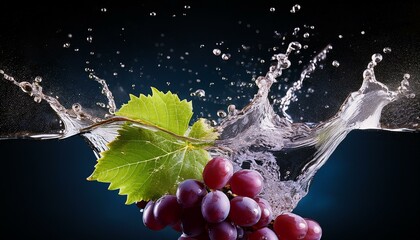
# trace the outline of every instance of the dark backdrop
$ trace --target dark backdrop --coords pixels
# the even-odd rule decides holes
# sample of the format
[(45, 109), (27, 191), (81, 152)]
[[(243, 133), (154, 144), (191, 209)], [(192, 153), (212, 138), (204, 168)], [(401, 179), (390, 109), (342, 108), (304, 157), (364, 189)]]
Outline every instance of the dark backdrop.
[[(323, 120), (335, 112), (348, 93), (357, 89), (361, 82), (361, 74), (372, 54), (388, 46), (392, 48), (393, 55), (386, 56), (383, 70), (384, 81), (395, 78), (402, 79), (401, 75), (409, 71), (413, 81), (418, 83), (420, 5), (414, 1), (383, 3), (364, 2), (361, 6), (351, 2), (341, 3), (301, 3), (302, 9), (294, 15), (288, 12), (296, 2), (262, 1), (251, 4), (232, 1), (209, 1), (205, 3), (182, 1), (150, 1), (150, 3), (132, 4), (123, 2), (96, 4), (82, 4), (64, 3), (14, 6), (4, 3), (0, 15), (0, 68), (20, 80), (29, 80), (42, 75), (44, 88), (56, 95), (67, 105), (77, 101), (92, 109), (97, 101), (104, 101), (97, 86), (87, 78), (90, 67), (99, 76), (107, 80), (119, 105), (127, 100), (128, 93), (148, 93), (151, 86), (176, 92), (183, 98), (193, 99), (196, 116), (215, 115), (216, 110), (225, 108), (230, 102), (242, 107), (255, 92), (255, 87), (238, 93), (238, 85), (230, 86), (222, 77), (234, 82), (249, 82), (254, 74), (265, 73), (271, 53), (266, 49), (276, 44), (284, 51), (281, 38), (294, 39), (290, 34), (297, 25), (304, 31), (304, 25), (315, 26), (315, 30), (306, 29), (312, 34), (308, 46), (315, 51), (330, 43), (338, 50), (331, 53), (331, 58), (340, 61), (340, 68), (328, 72), (331, 79), (317, 80), (326, 89), (333, 87), (326, 99), (331, 108), (320, 113), (319, 106), (312, 106), (313, 112), (302, 116), (307, 121)], [(141, 214), (135, 206), (124, 206), (125, 197), (106, 189), (108, 185), (84, 180), (93, 170), (95, 158), (87, 144), (78, 136), (67, 139), (42, 141), (26, 140), (0, 140), (1, 158), (1, 207), (3, 222), (1, 236), (53, 239), (176, 239), (177, 235), (172, 229), (156, 232), (145, 229), (141, 221)], [(418, 197), (419, 182), (417, 164), (420, 148), (419, 135), (414, 133), (370, 131), (354, 131), (342, 142), (326, 164), (314, 178), (310, 191), (295, 210), (298, 214), (315, 219), (322, 225), (325, 239), (413, 239), (417, 235), (415, 218), (419, 214)], [(31, 99), (0, 80), (0, 128), (2, 133), (27, 128), (38, 132), (53, 116), (46, 108), (39, 112)], [(199, 88), (205, 89), (207, 95), (221, 96), (222, 100), (210, 101), (190, 96), (190, 92)], [(252, 47), (245, 59), (245, 66), (240, 63), (241, 55), (236, 53), (236, 47), (243, 44)], [(232, 53), (232, 59), (224, 61), (211, 54), (213, 47)], [(36, 114), (50, 117), (43, 120), (31, 121)], [(231, 100), (223, 100), (230, 96), (245, 96)], [(293, 78), (299, 72), (287, 72)], [(209, 82), (214, 82), (215, 88), (209, 87)], [(338, 82), (330, 80), (336, 75)], [(309, 80), (308, 84), (320, 87)], [(282, 34), (276, 37), (275, 30)], [(69, 48), (62, 47), (68, 42)], [(257, 58), (266, 59), (264, 63)]]

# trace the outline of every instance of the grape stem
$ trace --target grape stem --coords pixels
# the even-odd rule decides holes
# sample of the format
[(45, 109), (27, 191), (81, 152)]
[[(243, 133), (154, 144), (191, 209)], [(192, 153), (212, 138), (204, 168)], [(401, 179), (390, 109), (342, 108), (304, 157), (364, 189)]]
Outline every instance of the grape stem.
[(130, 118), (118, 116), (119, 117), (115, 117), (109, 118), (93, 124), (87, 127), (80, 130), (80, 133), (84, 133), (89, 132), (95, 129), (104, 125), (116, 122), (126, 122), (133, 123), (134, 126), (153, 131), (160, 131), (170, 135), (179, 140), (186, 141), (191, 143), (194, 145), (202, 145), (206, 146), (210, 145), (214, 145), (215, 140), (205, 140), (188, 137), (180, 135), (179, 135), (168, 130), (153, 124), (140, 120), (135, 120)]

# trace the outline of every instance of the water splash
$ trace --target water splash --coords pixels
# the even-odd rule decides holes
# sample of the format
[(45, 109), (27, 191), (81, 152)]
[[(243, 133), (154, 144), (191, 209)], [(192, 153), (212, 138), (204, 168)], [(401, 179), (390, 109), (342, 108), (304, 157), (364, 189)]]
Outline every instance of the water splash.
[[(265, 188), (262, 194), (264, 198), (270, 201), (276, 215), (293, 210), (301, 199), (307, 194), (311, 180), (315, 174), (349, 132), (354, 129), (377, 129), (397, 131), (418, 131), (420, 119), (417, 102), (412, 100), (417, 96), (410, 90), (409, 75), (405, 74), (398, 88), (392, 92), (385, 84), (378, 81), (375, 75), (375, 68), (382, 60), (382, 54), (374, 54), (363, 74), (363, 81), (359, 90), (349, 95), (335, 116), (323, 122), (315, 123), (296, 123), (288, 113), (289, 106), (298, 100), (296, 94), (302, 87), (304, 82), (317, 68), (320, 62), (324, 60), (332, 47), (328, 45), (312, 58), (283, 97), (277, 101), (270, 103), (269, 93), (274, 83), (280, 81), (284, 70), (293, 65), (289, 59), (290, 53), (299, 51), (303, 46), (298, 42), (291, 42), (284, 53), (275, 54), (272, 58), (274, 62), (265, 75), (259, 77), (255, 80), (258, 90), (251, 102), (239, 111), (235, 105), (229, 105), (226, 113), (221, 111), (216, 114), (223, 120), (217, 127), (221, 137), (216, 142), (216, 146), (210, 150), (213, 155), (225, 155), (232, 159), (236, 169), (244, 168), (255, 169), (264, 176)], [(106, 96), (108, 113), (99, 117), (84, 109), (81, 104), (75, 103), (69, 108), (64, 107), (57, 99), (44, 93), (41, 86), (42, 78), (36, 77), (33, 82), (19, 81), (0, 70), (3, 79), (17, 86), (37, 103), (46, 101), (62, 121), (63, 130), (55, 134), (28, 134), (17, 137), (42, 139), (65, 138), (76, 135), (84, 137), (92, 148), (97, 158), (101, 157), (99, 153), (108, 149), (107, 144), (116, 138), (118, 130), (123, 121), (111, 121), (117, 109), (113, 96), (104, 80), (92, 74), (89, 77), (102, 85), (102, 94)], [(414, 104), (414, 110), (408, 107), (404, 118), (395, 118), (396, 109), (403, 104)], [(275, 108), (278, 104), (282, 116), (276, 114)]]

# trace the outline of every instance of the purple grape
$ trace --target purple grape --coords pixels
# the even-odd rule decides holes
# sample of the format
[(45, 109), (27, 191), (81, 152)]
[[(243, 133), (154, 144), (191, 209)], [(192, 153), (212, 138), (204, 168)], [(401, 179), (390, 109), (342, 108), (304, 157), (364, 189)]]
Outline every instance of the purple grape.
[(146, 227), (152, 230), (156, 230), (155, 231), (163, 229), (166, 226), (162, 224), (154, 217), (153, 211), (154, 211), (155, 202), (153, 201), (149, 201), (145, 207), (143, 213), (143, 222)]
[(232, 176), (233, 174), (233, 167), (232, 163), (228, 160), (220, 157), (215, 157), (208, 162), (203, 171), (203, 179), (205, 184), (211, 189), (220, 189), (224, 187), (228, 182)]
[(273, 219), (273, 215), (271, 207), (269, 203), (265, 199), (259, 198), (258, 197), (254, 199), (257, 203), (259, 206), (261, 210), (261, 215), (260, 219), (253, 227), (256, 229), (266, 227)]
[(212, 224), (209, 225), (209, 236), (210, 240), (236, 240), (237, 236), (237, 231), (235, 226), (231, 223), (224, 221), (223, 222)]
[(203, 198), (201, 208), (201, 212), (203, 217), (207, 222), (212, 223), (218, 223), (224, 221), (228, 215), (230, 210), (230, 203), (228, 197), (222, 192), (218, 190), (216, 190), (209, 193)]
[(266, 227), (264, 227), (248, 234), (248, 240), (278, 240), (278, 238), (276, 234), (270, 229)]
[(201, 202), (203, 197), (207, 194), (207, 190), (205, 188), (204, 184), (198, 181), (192, 179), (188, 179), (180, 183), (177, 190), (176, 194), (178, 202), (179, 203), (185, 208), (189, 208), (194, 206), (198, 206)]
[(230, 209), (229, 218), (236, 224), (240, 226), (246, 227), (251, 226), (257, 223), (259, 220), (261, 216), (261, 210), (259, 206), (256, 201), (251, 198), (247, 197), (237, 196), (230, 201)]
[(205, 232), (205, 227), (206, 223), (201, 213), (201, 210), (199, 206), (198, 207), (188, 208), (184, 208), (183, 210), (183, 214), (181, 218), (181, 224), (183, 233), (187, 236), (192, 237), (198, 236), (204, 232)]
[(177, 223), (180, 219), (181, 217), (182, 209), (181, 205), (177, 202), (177, 200), (176, 196), (172, 195), (164, 195), (156, 201), (154, 208), (153, 213), (156, 219), (161, 223), (165, 225), (173, 225)]
[(263, 179), (260, 173), (256, 172), (258, 171), (243, 169), (245, 170), (240, 170), (234, 173), (229, 182), (232, 192), (240, 196), (244, 196), (252, 198), (256, 197), (260, 192), (261, 194), (263, 183)]

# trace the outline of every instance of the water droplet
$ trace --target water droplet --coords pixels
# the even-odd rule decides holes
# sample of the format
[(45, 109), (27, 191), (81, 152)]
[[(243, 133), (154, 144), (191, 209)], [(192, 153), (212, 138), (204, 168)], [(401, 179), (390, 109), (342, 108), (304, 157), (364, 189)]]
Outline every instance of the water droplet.
[(72, 110), (77, 113), (81, 111), (82, 110), (82, 106), (78, 103), (74, 103), (72, 106)]
[(79, 52), (79, 48), (75, 48), (74, 50), (75, 52)]
[(293, 32), (292, 35), (297, 35), (297, 34), (300, 30), (300, 28), (299, 27), (295, 27)]
[(42, 82), (42, 77), (40, 76), (36, 76), (34, 80), (34, 81), (38, 83)]
[(293, 13), (295, 13), (299, 11), (301, 8), (302, 7), (298, 4), (296, 4), (291, 8), (290, 12)]
[(196, 91), (191, 93), (190, 95), (193, 96), (200, 97), (198, 98), (205, 97), (205, 91), (202, 89), (197, 89)]
[(227, 110), (229, 114), (230, 115), (234, 115), (236, 112), (236, 106), (232, 104), (230, 104), (227, 109)]
[(361, 35), (364, 35), (365, 33), (365, 31), (361, 31)]
[(204, 48), (205, 46), (206, 45), (202, 44), (201, 43), (200, 48)]
[(149, 15), (153, 17), (157, 15), (156, 12), (150, 12), (150, 14)]
[(216, 48), (214, 50), (213, 48), (213, 53), (215, 56), (219, 56), (221, 54), (221, 50)]
[(101, 12), (107, 12), (107, 9), (105, 8), (101, 8)]
[(291, 42), (288, 46), (289, 49), (294, 50), (300, 50), (302, 46), (299, 42)]
[(67, 36), (68, 38), (72, 38), (73, 36), (70, 32)]
[(275, 12), (277, 10), (273, 7), (271, 7), (270, 10), (270, 12)]
[(64, 43), (63, 46), (63, 48), (69, 48), (71, 46), (70, 43)]
[(339, 36), (338, 34), (338, 38), (342, 39), (343, 37), (344, 36), (340, 34)]
[(101, 106), (99, 107), (105, 108), (106, 106), (106, 104), (101, 102), (97, 102), (96, 105)]
[(227, 115), (227, 113), (226, 112), (222, 110), (218, 110), (217, 112), (217, 116), (221, 118), (225, 118)]
[(374, 63), (378, 63), (382, 61), (383, 58), (381, 54), (377, 53), (372, 55), (372, 60)]
[(114, 71), (113, 76), (117, 76), (118, 74), (119, 73), (115, 72)]
[(336, 60), (335, 59), (332, 63), (332, 66), (337, 67), (339, 67), (340, 63)]
[(410, 79), (411, 76), (409, 75), (411, 74), (405, 73), (403, 76), (404, 79), (406, 80)]
[(92, 28), (88, 28), (87, 30), (88, 32), (92, 32), (94, 30)]
[(86, 38), (87, 42), (92, 43), (93, 39), (93, 37), (91, 36), (89, 36)]
[(232, 55), (228, 53), (224, 54), (226, 53), (222, 54), (222, 59), (225, 60), (229, 60), (231, 56)]
[(384, 49), (383, 47), (383, 51), (385, 54), (393, 52), (391, 51), (393, 50), (389, 47), (385, 47)]
[(186, 5), (185, 4), (184, 9), (190, 9), (192, 7), (190, 5)]
[(304, 39), (305, 38), (309, 38), (310, 34), (306, 32), (306, 33), (303, 34)]

